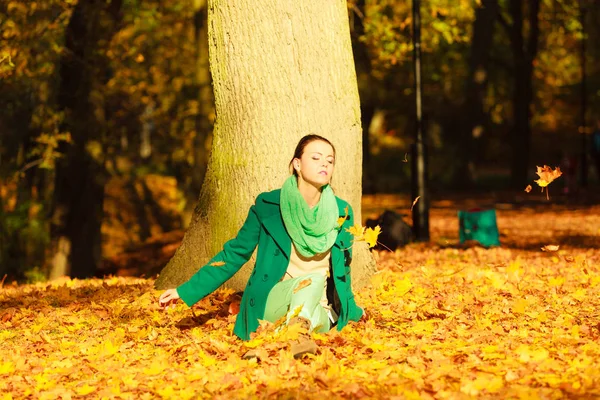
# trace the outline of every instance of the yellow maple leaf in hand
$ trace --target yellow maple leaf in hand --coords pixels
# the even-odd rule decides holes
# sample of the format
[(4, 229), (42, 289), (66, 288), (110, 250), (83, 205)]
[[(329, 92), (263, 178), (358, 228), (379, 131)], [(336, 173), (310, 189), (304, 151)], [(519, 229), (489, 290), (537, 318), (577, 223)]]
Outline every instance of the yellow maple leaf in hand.
[(537, 166), (537, 170), (536, 174), (541, 178), (535, 181), (541, 188), (546, 187), (554, 180), (561, 176), (562, 174), (560, 167), (556, 167), (554, 170), (550, 167), (546, 165), (542, 166), (544, 167)]
[(378, 236), (381, 232), (381, 228), (378, 224), (373, 230), (373, 228), (369, 228), (365, 230), (364, 237), (365, 241), (369, 244), (369, 248), (373, 248), (376, 245)]
[(347, 231), (353, 235), (355, 241), (359, 241), (364, 240), (364, 235), (365, 227), (363, 227), (359, 224), (358, 223), (353, 226), (345, 230)]
[(346, 220), (348, 217), (348, 207), (345, 207), (344, 212), (345, 210), (345, 214), (343, 217), (339, 217), (337, 221), (338, 225), (338, 228), (341, 228), (343, 224)]

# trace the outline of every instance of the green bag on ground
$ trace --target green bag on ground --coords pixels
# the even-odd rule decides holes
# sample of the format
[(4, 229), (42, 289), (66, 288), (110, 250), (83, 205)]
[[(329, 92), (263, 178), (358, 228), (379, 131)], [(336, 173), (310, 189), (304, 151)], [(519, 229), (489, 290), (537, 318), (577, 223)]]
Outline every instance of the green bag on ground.
[(458, 210), (459, 226), (459, 237), (460, 243), (470, 240), (474, 240), (486, 247), (500, 245), (498, 228), (496, 218), (496, 213), (495, 209), (483, 210), (479, 209), (466, 210)]

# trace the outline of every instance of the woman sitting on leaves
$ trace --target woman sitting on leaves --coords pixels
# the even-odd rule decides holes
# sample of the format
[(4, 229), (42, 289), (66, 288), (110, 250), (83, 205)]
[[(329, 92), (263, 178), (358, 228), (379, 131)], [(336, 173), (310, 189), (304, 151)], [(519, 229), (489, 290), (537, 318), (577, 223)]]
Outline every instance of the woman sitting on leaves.
[[(307, 135), (299, 141), (290, 165), (293, 174), (286, 180), (281, 189), (263, 193), (258, 196), (236, 238), (227, 242), (222, 250), (185, 283), (175, 289), (168, 289), (159, 298), (160, 305), (165, 307), (181, 298), (189, 307), (217, 289), (247, 262), (258, 244), (257, 260), (242, 297), (233, 333), (244, 340), (250, 340), (250, 334), (258, 328), (260, 319), (274, 322), (285, 316), (288, 325), (299, 324), (307, 331), (326, 332), (336, 325), (339, 331), (351, 320), (356, 322), (364, 316), (364, 310), (357, 306), (352, 293), (350, 271), (352, 236), (346, 229), (354, 225), (352, 208), (348, 203), (335, 196), (330, 186), (335, 163), (335, 150), (329, 140), (317, 135)], [(291, 344), (294, 358), (309, 353), (316, 354), (317, 346), (308, 335), (301, 335), (300, 340)], [(255, 357), (256, 353), (249, 351), (244, 357)]]

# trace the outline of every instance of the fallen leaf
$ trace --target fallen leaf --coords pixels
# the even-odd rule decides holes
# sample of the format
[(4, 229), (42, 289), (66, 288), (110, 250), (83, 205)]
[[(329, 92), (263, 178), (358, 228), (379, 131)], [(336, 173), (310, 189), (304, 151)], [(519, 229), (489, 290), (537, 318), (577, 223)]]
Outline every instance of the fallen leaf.
[(300, 290), (306, 287), (310, 286), (311, 282), (312, 284), (312, 280), (313, 279), (309, 278), (301, 281), (300, 281), (298, 285), (293, 291), (294, 294), (298, 293)]
[(344, 223), (348, 217), (348, 207), (345, 207), (344, 212), (345, 210), (345, 214), (343, 217), (339, 217), (337, 221), (339, 229), (340, 228)]
[(541, 250), (547, 252), (554, 252), (558, 251), (560, 246), (558, 245), (546, 245), (542, 247)]
[(224, 261), (216, 261), (212, 263), (211, 262), (210, 266), (222, 266), (226, 264)]

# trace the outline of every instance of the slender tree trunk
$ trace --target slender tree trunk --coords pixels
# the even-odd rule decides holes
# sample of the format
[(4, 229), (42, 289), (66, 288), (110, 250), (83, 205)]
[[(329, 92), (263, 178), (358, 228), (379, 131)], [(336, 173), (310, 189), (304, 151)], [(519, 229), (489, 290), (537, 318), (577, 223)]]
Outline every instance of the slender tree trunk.
[[(209, 47), (217, 116), (213, 137), (213, 145), (207, 172), (193, 219), (178, 251), (161, 273), (156, 283), (157, 288), (175, 287), (185, 281), (221, 249), (225, 241), (236, 235), (257, 195), (261, 192), (278, 188), (289, 175), (288, 164), (298, 140), (307, 133), (317, 133), (329, 138), (337, 147), (336, 168), (332, 184), (337, 195), (349, 201), (354, 208), (357, 222), (361, 220), (360, 211), (362, 152), (360, 107), (350, 39), (347, 6), (344, 0), (321, 1), (317, 0), (238, 0), (229, 3), (212, 0), (209, 4)], [(366, 247), (356, 244), (354, 250), (353, 278), (359, 286), (373, 272), (374, 263)], [(227, 283), (234, 288), (243, 290), (252, 266), (247, 265)]]
[(525, 37), (524, 24), (523, 2), (519, 0), (510, 0), (510, 12), (512, 19), (511, 42), (514, 59), (514, 89), (513, 94), (514, 126), (511, 133), (512, 154), (511, 165), (511, 183), (514, 188), (523, 188), (527, 183), (531, 147), (532, 133), (530, 121), (533, 98), (533, 63), (537, 55), (539, 32), (539, 18), (540, 0), (527, 0), (528, 18), (528, 31)]
[(361, 103), (361, 115), (363, 150), (362, 154), (363, 158), (362, 168), (363, 174), (362, 189), (363, 193), (372, 193), (376, 191), (374, 184), (370, 153), (371, 154), (369, 128), (376, 109), (376, 86), (371, 77), (372, 67), (371, 60), (367, 46), (361, 39), (365, 32), (364, 27), (365, 5), (365, 0), (357, 0), (354, 8), (350, 10), (351, 32), (351, 37), (356, 69), (358, 77), (358, 85)]
[(471, 187), (475, 179), (472, 175), (472, 165), (478, 150), (477, 142), (478, 138), (474, 137), (474, 132), (483, 133), (488, 124), (484, 103), (486, 91), (489, 80), (489, 63), (494, 34), (494, 27), (499, 8), (497, 0), (482, 0), (481, 6), (476, 9), (469, 61), (469, 74), (465, 89), (465, 100), (459, 113), (462, 122), (459, 129), (458, 136), (459, 137), (456, 162), (458, 163), (453, 180), (456, 186)]
[(52, 219), (53, 258), (50, 278), (66, 275), (81, 278), (93, 276), (101, 259), (101, 226), (103, 214), (104, 185), (107, 177), (104, 165), (104, 139), (105, 133), (103, 87), (108, 75), (108, 62), (104, 53), (117, 29), (121, 10), (122, 0), (103, 1), (99, 0), (80, 0), (75, 7), (65, 33), (65, 51), (60, 64), (61, 83), (58, 100), (61, 109), (65, 111), (65, 131), (71, 132), (73, 143), (64, 149), (64, 156), (57, 165), (56, 171), (54, 203)]

